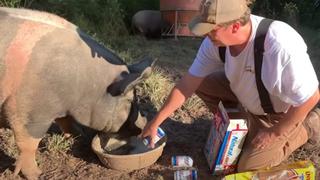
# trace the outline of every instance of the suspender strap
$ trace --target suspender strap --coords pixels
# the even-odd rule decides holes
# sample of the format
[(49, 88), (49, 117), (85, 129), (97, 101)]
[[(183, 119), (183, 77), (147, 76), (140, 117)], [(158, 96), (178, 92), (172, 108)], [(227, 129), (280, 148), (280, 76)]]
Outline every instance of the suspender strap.
[(221, 47), (217, 48), (219, 49), (219, 56), (222, 62), (225, 63), (225, 57), (226, 51), (226, 47)]
[[(271, 102), (269, 94), (264, 85), (261, 78), (262, 60), (263, 62), (264, 45), (265, 37), (270, 25), (271, 24), (273, 20), (269, 19), (263, 19), (259, 24), (257, 29), (256, 36), (254, 42), (254, 48), (255, 72), (256, 82), (260, 100), (261, 101), (261, 105), (265, 113), (275, 113), (273, 106)], [(226, 47), (219, 47), (219, 55), (222, 62), (225, 63), (225, 59)]]
[(269, 19), (263, 19), (259, 24), (257, 30), (256, 36), (254, 42), (254, 46), (255, 74), (257, 87), (261, 103), (261, 105), (265, 113), (275, 113), (273, 106), (271, 102), (269, 94), (264, 85), (261, 78), (262, 74), (261, 73), (263, 57), (264, 49), (264, 45), (265, 37), (269, 27), (273, 20)]

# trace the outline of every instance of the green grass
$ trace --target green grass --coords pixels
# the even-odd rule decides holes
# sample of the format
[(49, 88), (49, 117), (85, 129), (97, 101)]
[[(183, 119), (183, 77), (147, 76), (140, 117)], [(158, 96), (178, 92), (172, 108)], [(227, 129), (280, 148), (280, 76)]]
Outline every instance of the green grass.
[(74, 142), (74, 139), (72, 138), (65, 138), (63, 135), (59, 134), (52, 134), (52, 135), (48, 137), (46, 142), (45, 145), (48, 151), (51, 152), (55, 153), (60, 152), (66, 152), (70, 151), (72, 146)]

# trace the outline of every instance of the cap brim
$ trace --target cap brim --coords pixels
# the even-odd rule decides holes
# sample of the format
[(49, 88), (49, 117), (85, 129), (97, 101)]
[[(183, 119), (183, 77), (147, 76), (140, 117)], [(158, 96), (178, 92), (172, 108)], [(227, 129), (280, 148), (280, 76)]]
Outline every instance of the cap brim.
[(198, 16), (194, 18), (190, 21), (189, 26), (190, 31), (194, 34), (198, 36), (202, 36), (205, 35), (214, 29), (217, 25), (215, 24), (210, 23), (206, 23), (202, 22), (201, 17)]

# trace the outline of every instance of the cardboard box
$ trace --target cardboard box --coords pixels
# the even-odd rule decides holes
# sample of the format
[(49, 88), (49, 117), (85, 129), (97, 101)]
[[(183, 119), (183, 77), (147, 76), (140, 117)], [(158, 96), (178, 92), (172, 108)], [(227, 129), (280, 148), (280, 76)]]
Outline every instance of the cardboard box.
[(286, 165), (282, 165), (268, 169), (240, 173), (228, 175), (223, 179), (226, 180), (252, 180), (250, 179), (263, 180), (267, 179), (270, 180), (302, 180), (315, 180), (316, 178), (316, 170), (311, 161), (299, 161)]
[(209, 165), (210, 171), (213, 175), (228, 174), (233, 173), (236, 168), (236, 164), (244, 142), (246, 135), (248, 131), (247, 126), (247, 119), (230, 119), (227, 112), (223, 106), (221, 101), (218, 106), (218, 112), (215, 114), (205, 147), (204, 149), (204, 153)]

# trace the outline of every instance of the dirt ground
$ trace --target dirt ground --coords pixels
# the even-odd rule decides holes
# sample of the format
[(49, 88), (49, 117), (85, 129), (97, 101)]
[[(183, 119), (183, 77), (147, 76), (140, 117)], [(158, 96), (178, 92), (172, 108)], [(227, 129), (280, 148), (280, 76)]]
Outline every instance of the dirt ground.
[[(154, 180), (172, 180), (175, 169), (171, 165), (171, 157), (174, 155), (189, 155), (194, 161), (194, 168), (197, 170), (199, 179), (205, 180), (210, 179), (221, 179), (218, 177), (214, 177), (209, 173), (207, 163), (203, 153), (203, 149), (209, 132), (212, 116), (206, 108), (193, 110), (194, 112), (188, 112), (179, 116), (174, 116), (166, 121), (161, 126), (168, 136), (168, 140), (162, 155), (155, 164), (145, 168), (131, 172), (127, 172), (112, 170), (105, 167), (99, 160), (90, 147), (92, 137), (88, 136), (83, 136), (75, 137), (71, 149), (65, 152), (61, 151), (50, 152), (45, 145), (51, 135), (59, 133), (54, 125), (45, 138), (41, 141), (37, 155), (37, 161), (43, 173), (39, 179), (104, 179), (117, 180), (121, 179)], [(14, 169), (14, 164), (17, 151), (14, 141), (13, 135), (11, 130), (2, 128), (0, 131), (0, 179), (24, 179), (20, 173), (18, 177), (13, 177), (12, 173)], [(307, 151), (302, 147), (289, 157), (288, 161), (311, 159), (319, 170), (320, 165), (320, 150), (316, 149)], [(161, 58), (169, 60), (174, 59), (177, 54), (173, 50), (172, 54), (164, 53), (158, 56), (167, 56)], [(163, 42), (157, 42), (149, 47), (160, 48)], [(172, 41), (168, 41), (163, 44), (172, 43), (171, 45), (176, 47), (179, 42)], [(195, 53), (194, 49), (191, 53)], [(194, 43), (199, 45), (199, 42)], [(167, 47), (170, 49), (170, 44)], [(194, 57), (188, 57), (189, 59)]]
[[(90, 140), (83, 137), (76, 138), (71, 150), (67, 152), (57, 152), (51, 153), (45, 149), (43, 143), (40, 146), (37, 157), (37, 161), (43, 172), (40, 179), (96, 179), (125, 180), (129, 179), (146, 180), (172, 180), (175, 169), (171, 165), (170, 160), (173, 155), (189, 155), (194, 161), (194, 168), (197, 170), (199, 179), (222, 179), (219, 177), (214, 177), (210, 175), (206, 161), (202, 151), (209, 131), (210, 121), (210, 116), (198, 118), (191, 123), (184, 123), (170, 119), (163, 124), (162, 127), (168, 136), (168, 140), (162, 155), (155, 164), (145, 168), (131, 172), (125, 172), (108, 169), (101, 163), (90, 147)], [(13, 138), (12, 131), (8, 129), (0, 129), (0, 138), (1, 142), (0, 155), (0, 179), (24, 179), (21, 175), (17, 177), (13, 177), (12, 173), (14, 169), (14, 157), (9, 155), (16, 148), (13, 144)], [(319, 159), (320, 153), (319, 149), (311, 151), (307, 151), (302, 147), (295, 152), (289, 159), (289, 161), (309, 159), (313, 161), (319, 169)], [(48, 139), (44, 138), (43, 142)]]

